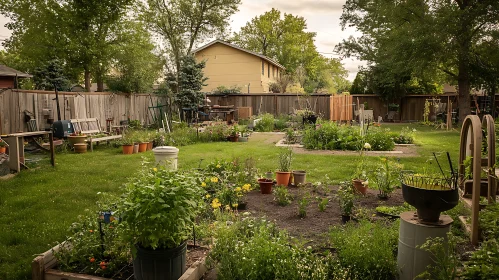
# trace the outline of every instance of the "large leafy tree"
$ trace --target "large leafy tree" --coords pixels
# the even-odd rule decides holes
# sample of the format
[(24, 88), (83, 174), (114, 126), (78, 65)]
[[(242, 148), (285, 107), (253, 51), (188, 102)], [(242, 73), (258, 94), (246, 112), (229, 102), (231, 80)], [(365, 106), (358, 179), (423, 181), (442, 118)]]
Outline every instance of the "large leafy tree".
[(432, 78), (444, 72), (448, 81), (457, 81), (459, 91), (459, 103), (460, 121), (470, 112), (470, 87), (472, 80), (473, 57), (479, 55), (476, 51), (477, 45), (492, 32), (497, 29), (499, 22), (499, 1), (493, 0), (409, 0), (405, 1), (373, 0), (347, 0), (343, 10), (342, 21), (343, 27), (352, 26), (358, 29), (363, 35), (358, 38), (351, 38), (340, 44), (339, 49), (347, 55), (354, 55), (361, 59), (369, 62), (374, 69), (374, 75), (381, 84), (393, 85), (390, 92), (394, 92), (400, 85), (412, 80), (427, 81), (429, 85), (435, 82)]
[(318, 55), (316, 48), (314, 44), (315, 33), (305, 31), (307, 27), (306, 20), (302, 17), (286, 14), (282, 15), (280, 11), (273, 8), (273, 9), (261, 15), (254, 18), (249, 22), (238, 32), (234, 34), (233, 41), (242, 47), (262, 54), (276, 60), (285, 67), (288, 73), (295, 73), (296, 70), (310, 72), (314, 59), (317, 59)]
[(174, 69), (170, 69), (174, 72), (180, 69), (182, 58), (191, 52), (196, 44), (206, 39), (215, 36), (223, 36), (229, 23), (230, 16), (237, 12), (241, 0), (146, 0), (144, 5), (141, 10), (143, 19), (151, 31), (159, 34), (172, 59)]
[(302, 17), (284, 13), (283, 15), (279, 10), (273, 8), (269, 11), (261, 15), (254, 18), (243, 27), (239, 32), (235, 33), (232, 40), (238, 45), (242, 47), (262, 54), (276, 60), (286, 68), (287, 75), (292, 76), (297, 83), (307, 92), (311, 93), (321, 90), (326, 90), (332, 93), (342, 91), (348, 88), (348, 82), (346, 79), (347, 72), (338, 60), (327, 58), (319, 54), (314, 43), (316, 33), (306, 31), (307, 27), (306, 20)]
[(151, 40), (151, 36), (141, 23), (135, 22), (128, 22), (124, 24), (125, 30), (119, 34), (117, 38), (119, 42), (115, 48), (112, 63), (111, 61), (112, 72), (107, 78), (107, 85), (113, 91), (132, 93), (140, 93), (151, 92), (153, 84), (156, 82), (164, 65), (164, 60), (160, 56), (155, 54), (155, 46)]
[(48, 61), (57, 58), (65, 61), (65, 71), (73, 80), (77, 80), (82, 72), (84, 73), (85, 87), (89, 90), (92, 75), (98, 83), (98, 88), (102, 89), (103, 79), (110, 65), (112, 50), (117, 41), (115, 33), (121, 29), (121, 25), (130, 10), (133, 0), (0, 0), (0, 10), (2, 14), (10, 18), (11, 22), (7, 26), (12, 32), (12, 36), (3, 44), (9, 51), (18, 54), (27, 60), (31, 71)]

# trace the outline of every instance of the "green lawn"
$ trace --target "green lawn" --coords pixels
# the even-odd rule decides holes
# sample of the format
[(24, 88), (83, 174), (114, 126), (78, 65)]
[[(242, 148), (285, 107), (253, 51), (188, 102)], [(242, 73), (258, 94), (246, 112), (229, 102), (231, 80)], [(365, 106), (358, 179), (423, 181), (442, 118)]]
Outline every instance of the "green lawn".
[[(137, 173), (143, 161), (154, 161), (152, 152), (127, 156), (121, 155), (120, 149), (98, 147), (93, 153), (81, 154), (57, 154), (56, 159), (57, 165), (53, 169), (45, 159), (30, 171), (23, 171), (13, 179), (6, 181), (0, 181), (0, 225), (3, 230), (0, 233), (0, 279), (31, 279), (31, 261), (36, 254), (46, 251), (57, 241), (62, 241), (70, 224), (86, 209), (95, 209), (95, 201), (99, 199), (99, 192), (119, 193), (121, 185), (131, 176)], [(232, 159), (252, 157), (261, 171), (275, 170), (277, 165), (276, 157), (279, 150), (273, 144), (255, 140), (256, 136), (247, 143), (205, 143), (180, 148), (179, 161), (179, 168), (196, 168), (202, 158), (202, 166), (216, 158)], [(406, 125), (396, 124), (385, 126), (396, 132), (405, 126), (417, 128), (418, 157), (400, 159), (407, 169), (422, 171), (425, 167), (436, 170), (436, 165), (427, 163), (433, 152), (450, 152), (455, 164), (457, 164), (459, 145), (459, 131), (449, 132), (416, 125)], [(294, 157), (292, 168), (308, 170), (308, 182), (323, 179), (326, 174), (336, 182), (350, 178), (358, 159), (358, 156), (342, 156), (299, 154)]]

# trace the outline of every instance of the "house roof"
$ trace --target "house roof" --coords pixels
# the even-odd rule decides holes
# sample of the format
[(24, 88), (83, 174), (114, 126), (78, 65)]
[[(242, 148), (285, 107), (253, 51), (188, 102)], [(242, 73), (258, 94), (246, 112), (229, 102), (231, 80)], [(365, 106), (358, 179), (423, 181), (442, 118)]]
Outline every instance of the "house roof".
[(0, 64), (0, 76), (16, 77), (16, 76), (20, 78), (30, 78), (33, 76), (14, 69)]
[(221, 40), (217, 39), (193, 51), (193, 53), (196, 53), (209, 47), (217, 43), (218, 43), (237, 49), (242, 51), (259, 57), (265, 60), (282, 69), (286, 68), (274, 60), (266, 56), (240, 47)]

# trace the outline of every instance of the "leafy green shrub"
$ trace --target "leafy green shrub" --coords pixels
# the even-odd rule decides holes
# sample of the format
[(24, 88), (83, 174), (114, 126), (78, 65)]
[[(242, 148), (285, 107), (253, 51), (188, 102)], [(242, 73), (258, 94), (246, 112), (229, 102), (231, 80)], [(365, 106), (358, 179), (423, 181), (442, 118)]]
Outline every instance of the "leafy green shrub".
[(354, 126), (338, 125), (334, 122), (324, 121), (319, 121), (316, 126), (309, 126), (305, 129), (303, 137), (303, 144), (306, 149), (327, 150), (353, 150), (357, 151), (361, 149), (366, 142), (371, 144), (371, 149), (376, 151), (389, 150), (393, 150), (394, 146), (394, 143), (389, 134), (384, 130), (377, 128), (371, 128), (364, 137), (361, 136), (359, 127)]
[(393, 141), (397, 144), (413, 144), (414, 142), (414, 137), (416, 130), (417, 129), (410, 129), (409, 127), (405, 127), (401, 130), (400, 134), (396, 134), (396, 133), (392, 135)]
[[(74, 222), (69, 228), (70, 235), (67, 239), (72, 245), (68, 246), (61, 245), (59, 251), (54, 251), (54, 254), (58, 261), (59, 269), (70, 272), (81, 273), (106, 277), (111, 277), (129, 263), (131, 257), (130, 250), (130, 243), (123, 239), (123, 228), (112, 215), (109, 223), (105, 223), (100, 211), (97, 212), (86, 210), (87, 214), (78, 216), (77, 222)], [(103, 199), (97, 202), (99, 208), (103, 211), (109, 211), (114, 210), (115, 206), (109, 206), (115, 203), (115, 198), (111, 196), (103, 196)], [(101, 227), (98, 225), (101, 221)]]
[(472, 280), (476, 279), (485, 280), (492, 280), (499, 279), (499, 244), (496, 239), (491, 239), (483, 242), (478, 250), (473, 253), (470, 260), (465, 263), (464, 267), (463, 278)]
[(421, 249), (429, 253), (434, 263), (427, 266), (426, 271), (417, 276), (416, 279), (441, 280), (452, 280), (457, 279), (457, 268), (461, 263), (456, 253), (456, 247), (458, 238), (452, 235), (452, 233), (447, 233), (447, 240), (442, 237), (430, 238), (422, 245), (417, 248)]
[(303, 137), (303, 143), (304, 147), (308, 149), (323, 150), (329, 150), (336, 149), (336, 143), (338, 138), (338, 134), (339, 126), (334, 122), (321, 122), (314, 126), (309, 126), (305, 129)]
[(278, 186), (273, 189), (274, 199), (280, 206), (285, 206), (289, 205), (292, 201), (292, 196), (290, 195), (288, 190), (287, 187), (283, 186)]
[(274, 121), (275, 123), (274, 116), (271, 114), (267, 113), (265, 114), (260, 115), (256, 118), (260, 119), (255, 126), (255, 131), (264, 132), (272, 132), (274, 129)]
[(479, 225), (483, 235), (485, 239), (495, 239), (499, 238), (499, 222), (497, 218), (499, 215), (499, 203), (493, 203), (488, 205), (485, 209), (480, 212), (479, 219)]
[(232, 223), (220, 223), (215, 233), (216, 242), (208, 257), (208, 264), (216, 266), (218, 279), (222, 280), (229, 279), (245, 279), (249, 280), (274, 279), (288, 279), (292, 280), (307, 279), (330, 279), (329, 272), (330, 255), (323, 257), (314, 255), (311, 250), (303, 249), (291, 243), (291, 239), (286, 233), (279, 231), (275, 225), (264, 220), (247, 216)]
[(308, 194), (306, 194), (302, 196), (302, 197), (298, 202), (298, 216), (302, 218), (306, 217), (307, 213), (307, 208), (310, 202), (310, 198)]
[(341, 227), (334, 227), (330, 233), (330, 239), (333, 247), (337, 249), (337, 255), (341, 266), (345, 269), (346, 273), (343, 279), (394, 279), (397, 272), (397, 264), (395, 254), (397, 250), (398, 228), (398, 223), (388, 224), (379, 222), (373, 223), (363, 220), (357, 224), (349, 223)]
[(131, 180), (125, 187), (125, 192), (118, 206), (118, 212), (122, 219), (122, 224), (125, 229), (125, 238), (132, 244), (151, 249), (162, 248), (175, 248), (185, 241), (191, 230), (195, 219), (205, 204), (203, 200), (205, 192), (201, 185), (198, 174), (191, 172), (185, 172), (166, 170), (162, 168), (155, 168)]
[(365, 142), (369, 143), (371, 145), (371, 149), (375, 151), (390, 151), (394, 149), (395, 145), (389, 133), (388, 132), (389, 130), (377, 128), (374, 127), (370, 129), (365, 137)]
[(286, 115), (281, 114), (276, 118), (275, 119), (275, 124), (274, 122), (275, 129), (281, 131), (286, 130), (288, 126), (288, 122), (290, 121), (290, 117)]

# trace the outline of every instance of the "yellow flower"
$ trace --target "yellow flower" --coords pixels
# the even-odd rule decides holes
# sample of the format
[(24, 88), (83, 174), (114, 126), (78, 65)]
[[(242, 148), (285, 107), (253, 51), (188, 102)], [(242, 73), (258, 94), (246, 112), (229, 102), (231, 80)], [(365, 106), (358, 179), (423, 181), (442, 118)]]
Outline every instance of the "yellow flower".
[(153, 171), (156, 172), (157, 172), (158, 169), (157, 168), (153, 168)]
[(240, 192), (242, 189), (240, 187), (236, 187), (235, 190), (236, 192)]
[(210, 194), (205, 194), (207, 195), (204, 197), (209, 198), (212, 196)]
[(233, 209), (234, 208), (237, 208), (239, 206), (237, 205), (239, 204), (236, 203), (232, 204)]
[(217, 163), (216, 168), (221, 168), (221, 166), (222, 165), (218, 164)]
[(250, 184), (247, 184), (243, 185), (242, 189), (246, 192), (249, 192), (251, 187), (251, 185)]
[(212, 208), (217, 209), (221, 206), (221, 204), (217, 198), (215, 198), (212, 202), (211, 204)]
[(206, 187), (206, 183), (204, 182), (202, 182), (201, 185), (202, 187)]
[(216, 177), (212, 177), (211, 180), (211, 182), (216, 183), (218, 182), (218, 178)]
[(232, 210), (231, 209), (230, 205), (225, 205), (225, 210), (230, 211), (228, 210)]

